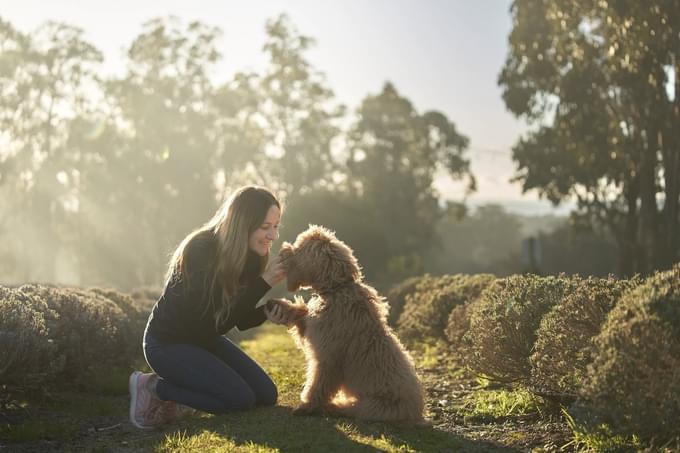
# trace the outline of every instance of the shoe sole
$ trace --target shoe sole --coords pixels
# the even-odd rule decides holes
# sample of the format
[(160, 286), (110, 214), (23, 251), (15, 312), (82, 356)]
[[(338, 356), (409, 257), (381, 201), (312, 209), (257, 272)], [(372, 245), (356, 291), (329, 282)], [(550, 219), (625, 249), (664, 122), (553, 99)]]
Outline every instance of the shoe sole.
[(144, 426), (139, 424), (135, 419), (134, 415), (136, 406), (137, 392), (137, 381), (139, 377), (143, 373), (136, 371), (130, 375), (129, 380), (130, 405), (129, 414), (130, 422), (136, 427), (140, 429), (147, 430), (152, 429), (152, 427)]

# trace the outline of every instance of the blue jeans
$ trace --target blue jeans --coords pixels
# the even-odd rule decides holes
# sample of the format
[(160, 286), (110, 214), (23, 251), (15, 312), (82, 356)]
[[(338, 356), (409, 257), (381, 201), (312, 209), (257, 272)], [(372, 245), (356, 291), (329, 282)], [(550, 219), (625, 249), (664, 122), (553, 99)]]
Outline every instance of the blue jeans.
[(251, 408), (256, 405), (275, 405), (277, 398), (277, 390), (275, 384), (262, 368), (231, 341), (225, 337), (220, 336), (204, 348), (191, 344), (180, 344), (164, 343), (145, 332), (143, 344), (145, 358), (149, 365), (159, 377), (156, 392), (161, 399), (175, 401), (199, 410), (216, 414)]

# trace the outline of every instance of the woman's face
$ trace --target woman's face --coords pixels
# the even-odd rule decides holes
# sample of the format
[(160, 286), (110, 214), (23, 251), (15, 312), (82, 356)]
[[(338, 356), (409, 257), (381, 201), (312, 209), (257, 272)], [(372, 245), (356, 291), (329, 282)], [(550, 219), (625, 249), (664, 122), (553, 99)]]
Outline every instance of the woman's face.
[(263, 223), (254, 231), (249, 235), (249, 248), (260, 256), (264, 256), (268, 254), (271, 248), (272, 242), (279, 237), (278, 231), (281, 214), (279, 209), (276, 205), (272, 205), (269, 209)]

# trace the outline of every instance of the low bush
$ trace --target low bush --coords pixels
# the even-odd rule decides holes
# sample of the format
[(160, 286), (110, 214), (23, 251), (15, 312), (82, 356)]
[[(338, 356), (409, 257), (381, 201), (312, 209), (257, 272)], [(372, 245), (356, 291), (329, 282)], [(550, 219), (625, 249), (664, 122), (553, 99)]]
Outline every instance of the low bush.
[(451, 276), (444, 276), (433, 279), (421, 281), (417, 286), (415, 292), (406, 296), (406, 304), (397, 324), (400, 336), (406, 339), (419, 339), (426, 338), (445, 339), (445, 331), (450, 313), (455, 307), (466, 304), (479, 297), (480, 293), (496, 278), (489, 274), (468, 275), (460, 274)]
[(64, 363), (53, 341), (49, 336), (46, 318), (53, 321), (58, 317), (57, 313), (49, 309), (44, 301), (31, 295), (23, 293), (15, 289), (0, 286), (0, 381), (5, 385), (13, 388), (18, 386), (24, 388), (36, 386), (50, 379), (63, 369)]
[(141, 349), (141, 335), (133, 330), (133, 322), (120, 307), (109, 299), (94, 292), (73, 289), (32, 284), (20, 286), (19, 291), (24, 294), (42, 300), (50, 311), (57, 315), (47, 320), (47, 334), (64, 363), (55, 383), (73, 382), (86, 377), (92, 368), (113, 365), (128, 365)]
[(576, 398), (586, 372), (586, 367), (591, 360), (593, 338), (599, 333), (607, 315), (624, 293), (639, 284), (639, 279), (625, 280), (618, 280), (611, 277), (604, 279), (591, 277), (585, 280), (549, 312), (544, 316), (536, 333), (537, 339), (530, 359), (531, 367), (531, 390), (535, 393), (565, 402), (571, 402)]
[(477, 303), (481, 298), (482, 292), (491, 285), (495, 278), (491, 275), (479, 274), (473, 282), (473, 288), (475, 291), (471, 296), (467, 303), (455, 306), (448, 316), (445, 332), (446, 339), (452, 350), (456, 350), (462, 347), (462, 339), (469, 329), (470, 323), (470, 314), (473, 309), (473, 305)]
[(129, 335), (134, 336), (138, 341), (138, 345), (141, 341), (150, 310), (143, 304), (129, 295), (122, 293), (112, 289), (92, 288), (83, 293), (83, 294), (89, 297), (93, 297), (101, 299), (105, 299), (112, 302), (123, 311), (129, 321), (127, 328), (129, 331)]
[(163, 292), (162, 288), (148, 286), (136, 288), (131, 291), (130, 295), (140, 310), (147, 315), (150, 313), (154, 305), (158, 300)]
[(394, 287), (387, 293), (386, 298), (390, 307), (388, 318), (388, 323), (394, 327), (402, 312), (406, 301), (407, 296), (416, 292), (418, 284), (422, 281), (433, 278), (426, 274), (427, 275), (408, 278)]
[(625, 435), (636, 434), (645, 439), (667, 440), (680, 434), (680, 324), (680, 263), (671, 270), (655, 274), (644, 281), (640, 286), (625, 294), (611, 312), (601, 331), (594, 340), (595, 348), (593, 363), (589, 366), (581, 395), (584, 404), (589, 406), (595, 420), (604, 420), (617, 432)]
[(531, 368), (529, 360), (536, 338), (536, 331), (544, 314), (561, 301), (566, 294), (578, 285), (579, 281), (577, 277), (569, 278), (562, 275), (558, 277), (541, 277), (533, 275), (516, 275), (494, 281), (482, 294), (480, 300), (471, 307), (469, 330), (463, 338), (465, 362), (476, 372), (498, 382), (510, 383), (517, 382), (528, 383)]

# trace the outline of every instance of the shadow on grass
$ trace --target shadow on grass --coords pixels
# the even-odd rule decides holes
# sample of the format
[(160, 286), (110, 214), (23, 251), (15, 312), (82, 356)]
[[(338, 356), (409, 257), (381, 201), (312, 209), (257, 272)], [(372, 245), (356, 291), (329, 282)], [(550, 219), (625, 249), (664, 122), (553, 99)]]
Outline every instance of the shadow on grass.
[(228, 448), (258, 451), (256, 446), (286, 451), (340, 451), (344, 452), (367, 451), (408, 451), (441, 452), (451, 451), (482, 452), (517, 451), (487, 442), (470, 440), (431, 427), (401, 428), (382, 423), (366, 423), (344, 418), (334, 418), (318, 416), (293, 416), (289, 407), (278, 406), (271, 408), (262, 408), (251, 411), (204, 418), (189, 419), (165, 432), (165, 438), (152, 447), (157, 451), (198, 451), (223, 448)]

